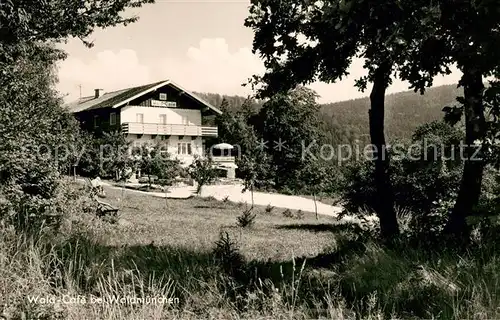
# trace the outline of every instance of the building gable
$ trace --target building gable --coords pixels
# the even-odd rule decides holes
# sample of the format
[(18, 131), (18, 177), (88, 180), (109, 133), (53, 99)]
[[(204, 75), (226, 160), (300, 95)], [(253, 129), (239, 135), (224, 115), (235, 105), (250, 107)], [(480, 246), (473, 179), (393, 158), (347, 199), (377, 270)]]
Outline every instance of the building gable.
[(207, 112), (212, 113), (221, 114), (222, 112), (206, 101), (176, 84), (168, 80), (146, 85), (107, 93), (97, 98), (91, 97), (86, 97), (67, 105), (70, 112), (75, 113), (99, 109), (114, 108), (118, 108), (128, 104), (132, 105), (152, 107), (159, 104), (158, 101), (161, 101), (160, 93), (166, 94), (167, 101), (175, 103), (176, 107), (188, 109), (201, 109), (203, 114)]

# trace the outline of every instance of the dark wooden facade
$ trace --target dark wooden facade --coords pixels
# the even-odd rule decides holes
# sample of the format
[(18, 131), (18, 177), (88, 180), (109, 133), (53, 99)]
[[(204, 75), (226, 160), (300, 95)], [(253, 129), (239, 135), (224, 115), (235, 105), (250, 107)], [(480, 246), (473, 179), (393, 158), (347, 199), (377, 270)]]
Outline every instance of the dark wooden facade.
[[(140, 106), (147, 107), (153, 107), (151, 100), (160, 100), (160, 93), (164, 93), (168, 96), (166, 101), (176, 102), (177, 108), (184, 109), (199, 109), (202, 113), (202, 125), (213, 125), (215, 117), (214, 111), (211, 110), (201, 103), (183, 92), (167, 84), (164, 86), (130, 101), (126, 105)], [(75, 114), (76, 117), (80, 122), (82, 129), (95, 133), (112, 131), (120, 129), (120, 108), (110, 108), (103, 108), (87, 110)], [(110, 116), (113, 111), (116, 115), (116, 125), (110, 125)], [(97, 127), (94, 126), (94, 116), (97, 116)]]

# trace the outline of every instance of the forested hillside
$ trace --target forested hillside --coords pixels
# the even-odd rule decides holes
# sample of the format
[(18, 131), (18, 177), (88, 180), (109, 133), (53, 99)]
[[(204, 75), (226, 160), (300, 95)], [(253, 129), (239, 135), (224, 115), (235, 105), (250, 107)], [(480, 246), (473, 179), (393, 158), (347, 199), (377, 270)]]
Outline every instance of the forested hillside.
[[(390, 140), (405, 138), (409, 138), (418, 126), (443, 117), (442, 107), (454, 103), (457, 95), (463, 95), (463, 90), (454, 85), (447, 85), (428, 89), (424, 95), (410, 91), (391, 94), (386, 97), (387, 110), (386, 117), (386, 134)], [(334, 143), (344, 143), (359, 139), (363, 141), (368, 141), (368, 119), (369, 97), (321, 105), (321, 111), (325, 116), (325, 132), (328, 140)], [(197, 93), (215, 106), (220, 106), (223, 98), (227, 99), (229, 110), (238, 110), (247, 98), (239, 96), (227, 96), (211, 93)], [(253, 107), (258, 108), (260, 102), (254, 102)]]
[[(387, 95), (386, 100), (387, 109), (386, 116), (386, 134), (390, 140), (398, 138), (408, 138), (418, 126), (431, 121), (440, 119), (444, 116), (442, 110), (444, 106), (454, 103), (455, 99), (457, 95), (462, 95), (462, 89), (457, 89), (457, 85), (448, 85), (429, 89), (424, 95), (412, 91), (408, 91)], [(368, 111), (370, 104), (369, 98), (358, 99), (322, 105), (321, 111), (330, 119), (332, 126), (339, 127), (353, 135), (368, 135)]]
[(225, 98), (228, 103), (228, 108), (231, 109), (239, 109), (243, 103), (244, 103), (247, 98), (242, 96), (236, 96), (238, 95), (231, 96), (223, 95), (215, 93), (201, 93), (197, 92), (196, 94), (202, 98), (209, 102), (213, 105), (217, 107), (221, 106), (221, 104), (224, 98)]

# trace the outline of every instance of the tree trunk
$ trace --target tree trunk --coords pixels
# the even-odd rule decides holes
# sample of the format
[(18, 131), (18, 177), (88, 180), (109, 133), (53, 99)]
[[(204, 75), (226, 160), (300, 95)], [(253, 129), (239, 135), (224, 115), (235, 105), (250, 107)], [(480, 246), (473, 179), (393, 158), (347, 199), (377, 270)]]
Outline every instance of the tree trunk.
[(254, 205), (254, 187), (252, 183), (251, 188), (251, 200), (252, 204), (251, 208), (253, 209)]
[(313, 193), (314, 204), (315, 208), (315, 215), (317, 221), (318, 219), (318, 215), (317, 204), (316, 193)]
[(201, 182), (196, 182), (197, 186), (196, 187), (196, 192), (198, 196), (201, 196), (201, 190), (204, 183), (205, 182), (199, 181)]
[(381, 65), (375, 72), (372, 91), (370, 95), (371, 107), (369, 111), (369, 121), (371, 142), (374, 148), (374, 161), (375, 167), (374, 176), (374, 180), (376, 192), (374, 202), (374, 209), (379, 219), (380, 223), (381, 235), (384, 240), (393, 240), (399, 233), (399, 228), (394, 207), (394, 197), (389, 174), (389, 167), (390, 161), (389, 156), (386, 151), (386, 144), (384, 132), (385, 94), (391, 72), (391, 65)]
[(164, 186), (165, 198), (165, 204), (167, 210), (168, 208), (168, 186), (166, 185)]
[(125, 180), (123, 180), (121, 186), (121, 192), (120, 205), (120, 209), (122, 209), (123, 208), (124, 198)]
[(122, 181), (121, 188), (121, 201), (123, 201), (124, 197), (125, 181), (126, 180)]
[(473, 157), (476, 149), (473, 145), (476, 140), (481, 140), (484, 138), (486, 127), (482, 97), (484, 88), (482, 75), (475, 67), (466, 66), (463, 71), (464, 73), (462, 80), (464, 88), (464, 93), (465, 103), (464, 107), (466, 134), (465, 142), (466, 146), (464, 151), (465, 161), (461, 184), (456, 202), (454, 207), (450, 214), (448, 222), (444, 229), (445, 234), (453, 235), (460, 239), (467, 239), (470, 231), (466, 222), (466, 217), (472, 214), (475, 206), (477, 205), (480, 197), (482, 180), (485, 164), (480, 154)]

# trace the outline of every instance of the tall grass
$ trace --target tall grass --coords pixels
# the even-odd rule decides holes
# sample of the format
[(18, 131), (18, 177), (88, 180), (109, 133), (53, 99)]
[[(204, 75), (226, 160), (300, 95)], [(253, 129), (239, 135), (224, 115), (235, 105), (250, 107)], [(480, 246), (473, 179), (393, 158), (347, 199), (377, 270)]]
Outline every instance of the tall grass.
[[(113, 248), (102, 246), (99, 242), (98, 233), (69, 235), (65, 237), (20, 237), (8, 230), (2, 230), (0, 237), (0, 268), (3, 276), (0, 280), (2, 303), (0, 311), (8, 319), (100, 319), (227, 318), (265, 318), (274, 319), (307, 318), (311, 316), (311, 310), (299, 294), (305, 262), (298, 269), (294, 267), (289, 279), (287, 272), (282, 269), (276, 279), (257, 277), (255, 282), (227, 271), (211, 252), (197, 253), (179, 248), (157, 247), (153, 246)], [(346, 312), (336, 296), (320, 302), (326, 307), (325, 312), (335, 318)], [(164, 303), (141, 303), (129, 304), (112, 301), (123, 296), (130, 301), (139, 298), (154, 298), (171, 299)], [(247, 281), (248, 287), (241, 281)]]
[[(297, 319), (316, 318), (347, 319), (362, 318), (366, 319), (401, 318), (453, 319), (460, 318), (491, 319), (498, 318), (500, 305), (499, 285), (500, 275), (500, 260), (497, 254), (484, 256), (485, 250), (456, 256), (446, 254), (433, 256), (416, 250), (402, 252), (386, 249), (374, 243), (366, 243), (362, 251), (338, 255), (340, 248), (334, 249), (320, 259), (307, 259), (294, 258), (288, 263), (274, 263), (260, 264), (247, 262), (242, 273), (228, 273), (210, 253), (196, 253), (173, 248), (157, 248), (153, 246), (140, 248), (105, 248), (98, 242), (80, 235), (64, 239), (52, 239), (19, 237), (5, 230), (0, 235), (0, 287), (3, 315), (8, 319), (149, 319), (172, 318), (242, 318)], [(113, 302), (113, 298), (126, 297), (130, 301), (140, 298), (151, 299), (149, 303), (128, 303)], [(44, 303), (41, 298), (56, 300)], [(329, 261), (328, 256), (339, 260)], [(98, 302), (98, 297), (108, 302)]]
[[(389, 249), (358, 235), (349, 226), (328, 230), (337, 234), (337, 241), (332, 247), (316, 257), (295, 257), (291, 252), (289, 261), (248, 261), (239, 252), (240, 244), (226, 235), (210, 249), (196, 250), (175, 246), (149, 244), (109, 246), (106, 237), (110, 225), (81, 214), (77, 218), (67, 221), (61, 233), (54, 235), (49, 232), (43, 232), (35, 236), (20, 236), (8, 228), (0, 229), (0, 314), (7, 319), (194, 319), (205, 318), (228, 319), (380, 319), (393, 318), (416, 319), (494, 319), (500, 317), (500, 258), (494, 241), (483, 240), (470, 251), (425, 250), (402, 245)], [(112, 298), (125, 298), (129, 301), (113, 301)]]

